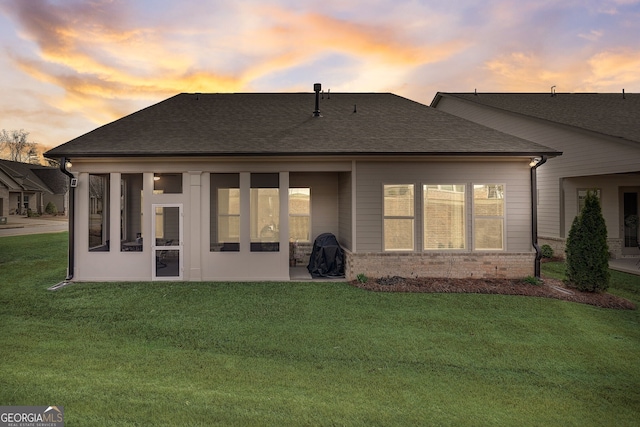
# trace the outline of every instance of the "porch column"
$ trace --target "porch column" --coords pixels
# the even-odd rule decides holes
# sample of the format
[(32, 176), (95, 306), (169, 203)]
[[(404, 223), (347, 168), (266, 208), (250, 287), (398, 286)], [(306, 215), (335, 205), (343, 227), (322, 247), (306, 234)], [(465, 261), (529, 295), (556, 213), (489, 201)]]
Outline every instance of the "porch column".
[(189, 270), (189, 281), (202, 281), (202, 263), (201, 244), (202, 240), (201, 225), (201, 219), (202, 215), (201, 210), (202, 205), (201, 200), (201, 171), (189, 171), (190, 195), (189, 207), (190, 213), (189, 248), (189, 256), (188, 260)]
[(107, 231), (110, 242), (110, 255), (121, 251), (122, 238), (121, 233), (121, 218), (122, 214), (121, 209), (121, 173), (109, 173), (109, 193), (108, 197), (109, 203), (109, 230)]
[(250, 253), (251, 240), (250, 235), (251, 220), (250, 217), (250, 197), (251, 177), (249, 172), (241, 172), (239, 177), (240, 185), (240, 253)]
[(280, 214), (279, 225), (279, 241), (281, 257), (280, 260), (280, 265), (282, 269), (281, 273), (283, 277), (289, 277), (289, 261), (290, 257), (289, 236), (289, 187), (290, 185), (289, 172), (280, 172), (279, 175), (279, 210)]
[(351, 252), (357, 253), (357, 195), (357, 165), (356, 160), (352, 161), (351, 178), (351, 235), (352, 243)]

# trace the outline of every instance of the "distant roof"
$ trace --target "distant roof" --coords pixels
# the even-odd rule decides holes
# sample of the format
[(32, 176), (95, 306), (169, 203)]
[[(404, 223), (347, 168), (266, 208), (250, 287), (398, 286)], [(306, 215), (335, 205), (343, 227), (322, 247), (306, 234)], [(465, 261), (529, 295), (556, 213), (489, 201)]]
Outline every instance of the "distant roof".
[(43, 166), (0, 159), (0, 171), (4, 172), (12, 180), (11, 187), (16, 190), (37, 191), (42, 191), (54, 194), (65, 194), (67, 183), (66, 176), (57, 168)]
[(640, 94), (623, 93), (557, 93), (553, 96), (549, 93), (438, 93), (430, 105), (435, 106), (441, 97), (449, 97), (462, 99), (474, 103), (510, 112), (545, 120), (631, 141), (640, 143)]
[(279, 155), (370, 155), (417, 154), (450, 155), (556, 155), (561, 153), (547, 147), (508, 135), (390, 93), (324, 93), (319, 106), (321, 117), (314, 117), (315, 93), (278, 93), (192, 94), (182, 93), (98, 128), (49, 151), (45, 155), (50, 158), (146, 156), (256, 156)]
[(32, 172), (39, 177), (42, 182), (46, 184), (48, 188), (50, 188), (53, 194), (64, 194), (68, 189), (69, 181), (66, 175), (57, 168), (45, 167), (38, 167), (36, 168), (32, 168)]

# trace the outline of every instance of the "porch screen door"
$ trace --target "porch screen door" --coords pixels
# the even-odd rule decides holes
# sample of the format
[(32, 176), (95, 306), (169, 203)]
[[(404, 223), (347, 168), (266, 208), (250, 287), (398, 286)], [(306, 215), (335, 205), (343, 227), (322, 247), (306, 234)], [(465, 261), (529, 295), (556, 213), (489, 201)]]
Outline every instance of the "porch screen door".
[(152, 243), (152, 276), (153, 280), (181, 280), (183, 275), (183, 214), (182, 204), (154, 204), (152, 207), (152, 228), (154, 236)]

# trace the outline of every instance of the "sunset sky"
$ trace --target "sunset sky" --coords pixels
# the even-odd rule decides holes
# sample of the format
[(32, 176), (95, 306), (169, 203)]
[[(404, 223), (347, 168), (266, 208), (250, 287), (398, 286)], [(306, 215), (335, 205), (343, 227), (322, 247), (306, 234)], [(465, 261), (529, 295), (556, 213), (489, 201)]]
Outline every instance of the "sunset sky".
[(437, 91), (464, 92), (548, 92), (555, 84), (557, 92), (640, 92), (640, 0), (334, 0), (312, 1), (208, 0), (0, 0), (0, 129), (25, 129), (31, 140), (49, 149), (116, 119), (181, 92), (311, 92), (316, 81), (333, 92), (391, 92), (428, 105)]

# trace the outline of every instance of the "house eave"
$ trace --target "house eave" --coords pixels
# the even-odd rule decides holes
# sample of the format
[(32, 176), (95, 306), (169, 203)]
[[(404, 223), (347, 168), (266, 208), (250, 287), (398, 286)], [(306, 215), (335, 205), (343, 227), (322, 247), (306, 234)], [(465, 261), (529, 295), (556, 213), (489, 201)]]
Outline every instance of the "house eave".
[(430, 104), (430, 108), (436, 108), (440, 101), (444, 98), (454, 99), (465, 104), (477, 106), (493, 111), (512, 116), (519, 117), (538, 123), (555, 126), (583, 134), (592, 135), (631, 146), (637, 147), (640, 142), (637, 138), (630, 139), (624, 136), (611, 133), (607, 133), (592, 129), (588, 129), (572, 124), (537, 116), (492, 105), (479, 103), (457, 95), (467, 95), (482, 96), (482, 93), (465, 93), (437, 92)]
[(46, 157), (53, 159), (65, 158), (70, 159), (125, 158), (135, 159), (152, 158), (224, 158), (228, 159), (233, 158), (245, 159), (254, 158), (296, 158), (305, 159), (314, 158), (339, 159), (393, 158), (397, 159), (407, 157), (414, 158), (460, 158), (497, 157), (502, 158), (515, 157), (538, 157), (544, 155), (548, 157), (555, 157), (563, 154), (559, 151), (528, 151), (508, 152), (480, 151), (458, 152), (442, 152), (435, 152), (342, 152), (336, 153), (314, 152), (287, 153), (283, 152), (254, 152), (250, 153), (224, 152), (211, 153), (207, 152), (167, 152), (145, 153), (107, 153), (103, 152), (83, 153), (45, 153)]

